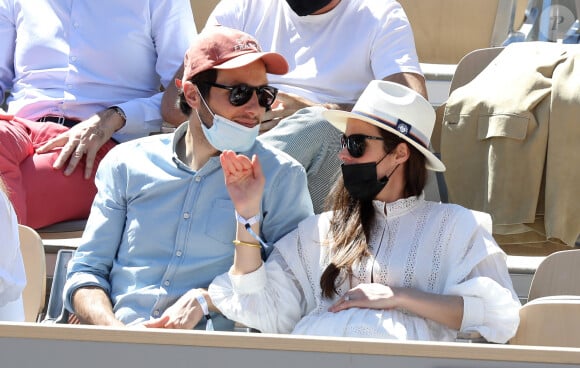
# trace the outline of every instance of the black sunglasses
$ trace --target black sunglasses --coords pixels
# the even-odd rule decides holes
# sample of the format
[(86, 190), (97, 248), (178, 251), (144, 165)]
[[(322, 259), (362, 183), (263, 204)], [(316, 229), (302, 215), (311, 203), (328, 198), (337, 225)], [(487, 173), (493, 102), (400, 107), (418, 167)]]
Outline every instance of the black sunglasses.
[(278, 92), (278, 89), (274, 87), (266, 85), (257, 87), (252, 87), (246, 84), (241, 84), (230, 86), (209, 82), (202, 82), (208, 85), (219, 88), (225, 89), (230, 91), (229, 98), (229, 102), (234, 106), (241, 106), (247, 103), (251, 98), (254, 91), (255, 91), (258, 98), (259, 105), (268, 109), (274, 102)]
[(350, 155), (354, 158), (358, 158), (364, 155), (365, 150), (366, 146), (366, 139), (379, 140), (384, 140), (384, 138), (375, 136), (371, 136), (362, 134), (355, 134), (348, 136), (341, 134), (341, 147), (344, 148), (346, 147)]

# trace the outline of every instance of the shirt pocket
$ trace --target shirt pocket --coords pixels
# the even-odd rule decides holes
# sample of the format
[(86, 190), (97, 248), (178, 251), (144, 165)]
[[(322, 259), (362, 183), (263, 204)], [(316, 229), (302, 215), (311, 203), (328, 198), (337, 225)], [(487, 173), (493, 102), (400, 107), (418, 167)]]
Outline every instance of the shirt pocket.
[(233, 246), (232, 242), (235, 238), (236, 230), (237, 225), (234, 212), (235, 210), (232, 201), (228, 199), (216, 199), (212, 203), (205, 226), (205, 234), (211, 238), (225, 244), (229, 244)]
[(484, 116), (480, 116), (478, 120), (477, 131), (477, 137), (480, 141), (492, 138), (510, 138), (515, 140), (522, 141), (527, 137), (530, 120), (527, 116), (512, 114), (496, 114), (498, 115)]

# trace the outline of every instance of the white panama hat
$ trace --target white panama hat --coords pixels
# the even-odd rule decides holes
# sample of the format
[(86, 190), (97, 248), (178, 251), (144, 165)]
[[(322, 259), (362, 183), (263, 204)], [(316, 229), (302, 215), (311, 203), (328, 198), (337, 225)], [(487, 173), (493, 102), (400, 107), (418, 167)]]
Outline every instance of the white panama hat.
[(325, 118), (340, 131), (345, 132), (348, 119), (356, 119), (369, 123), (400, 137), (418, 149), (426, 158), (426, 168), (435, 171), (445, 171), (445, 166), (429, 149), (431, 136), (435, 122), (435, 111), (429, 102), (422, 96), (413, 90), (400, 84), (379, 80), (373, 80), (367, 86), (356, 103), (351, 112), (336, 110), (329, 110), (323, 112)]

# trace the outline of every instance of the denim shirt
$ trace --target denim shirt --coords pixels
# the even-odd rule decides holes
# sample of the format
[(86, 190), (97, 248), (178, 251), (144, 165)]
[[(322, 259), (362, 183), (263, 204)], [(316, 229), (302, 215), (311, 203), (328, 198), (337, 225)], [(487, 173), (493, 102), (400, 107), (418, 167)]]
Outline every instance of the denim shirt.
[[(126, 325), (158, 317), (182, 295), (192, 288), (207, 288), (214, 277), (229, 270), (233, 262), (236, 222), (233, 204), (227, 192), (218, 155), (212, 158), (198, 171), (192, 170), (178, 159), (176, 152), (177, 143), (186, 134), (188, 124), (184, 123), (172, 134), (151, 136), (118, 145), (105, 156), (98, 169), (95, 181), (98, 189), (81, 242), (69, 267), (64, 293), (66, 308), (73, 312), (71, 300), (73, 293), (80, 287), (97, 286), (105, 290), (111, 299), (115, 316)], [(287, 154), (269, 147), (257, 141), (249, 151), (243, 153), (251, 157), (254, 153), (259, 157), (266, 180), (261, 206), (261, 237), (270, 245), (295, 228), (301, 220), (313, 214), (304, 168)]]

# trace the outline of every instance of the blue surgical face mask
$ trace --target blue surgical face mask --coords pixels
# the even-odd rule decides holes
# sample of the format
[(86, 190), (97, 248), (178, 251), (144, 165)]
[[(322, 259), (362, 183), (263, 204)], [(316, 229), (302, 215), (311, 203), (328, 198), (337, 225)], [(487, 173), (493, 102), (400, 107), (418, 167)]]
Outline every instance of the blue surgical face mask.
[(247, 127), (214, 113), (209, 107), (200, 93), (201, 99), (208, 110), (213, 116), (213, 124), (210, 129), (206, 127), (198, 113), (198, 117), (201, 122), (202, 130), (209, 143), (215, 148), (220, 151), (231, 150), (235, 152), (244, 152), (249, 150), (254, 144), (259, 132), (259, 123), (251, 128)]

